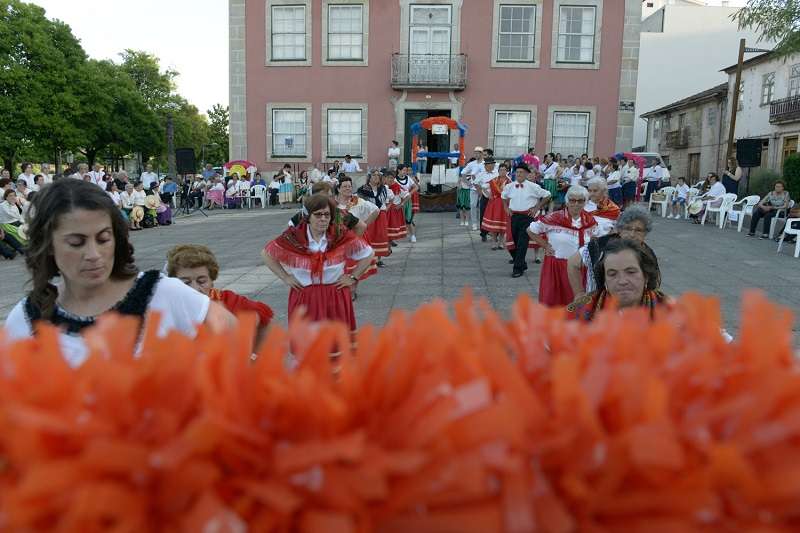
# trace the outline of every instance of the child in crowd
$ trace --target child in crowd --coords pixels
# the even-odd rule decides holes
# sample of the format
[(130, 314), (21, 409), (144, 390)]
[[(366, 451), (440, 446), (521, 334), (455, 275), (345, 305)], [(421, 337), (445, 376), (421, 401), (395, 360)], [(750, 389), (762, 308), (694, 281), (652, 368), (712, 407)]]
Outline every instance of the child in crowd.
[(667, 218), (681, 219), (680, 211), (685, 208), (688, 200), (689, 188), (685, 181), (685, 178), (679, 176), (675, 188), (675, 192), (671, 202), (672, 210), (672, 214), (667, 216)]

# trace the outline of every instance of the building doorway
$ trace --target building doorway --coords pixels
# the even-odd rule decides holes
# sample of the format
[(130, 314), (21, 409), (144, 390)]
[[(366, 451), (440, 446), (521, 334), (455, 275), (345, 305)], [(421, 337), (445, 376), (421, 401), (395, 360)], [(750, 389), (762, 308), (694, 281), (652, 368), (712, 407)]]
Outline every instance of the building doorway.
[(783, 166), (786, 159), (792, 154), (797, 153), (798, 149), (798, 136), (794, 136), (790, 137), (785, 137), (783, 141), (783, 145), (782, 158), (780, 164), (780, 172), (782, 172)]
[[(412, 160), (411, 153), (413, 134), (411, 131), (411, 125), (431, 117), (451, 117), (451, 110), (405, 110), (404, 162), (410, 164)], [(419, 143), (428, 147), (428, 151), (433, 152), (450, 152), (450, 137), (452, 132), (448, 131), (448, 135), (431, 135), (429, 131), (424, 129), (420, 132), (419, 139)], [(429, 157), (425, 168), (418, 171), (422, 173), (430, 173), (434, 163), (446, 163), (446, 160), (433, 160)]]
[(700, 168), (700, 153), (692, 153), (694, 154), (689, 154), (689, 158), (687, 182), (691, 185), (697, 182), (699, 178)]

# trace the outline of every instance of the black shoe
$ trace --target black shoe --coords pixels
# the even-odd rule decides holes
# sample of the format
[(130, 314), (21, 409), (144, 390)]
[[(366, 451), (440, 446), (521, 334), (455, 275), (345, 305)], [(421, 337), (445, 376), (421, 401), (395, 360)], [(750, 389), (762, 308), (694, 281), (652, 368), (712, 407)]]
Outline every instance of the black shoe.
[(519, 271), (514, 271), (512, 274), (512, 278), (518, 278), (523, 276), (523, 272)]
[(763, 239), (769, 239), (769, 235), (767, 234), (762, 234), (760, 238)]
[(755, 237), (755, 233), (751, 233), (753, 232), (749, 233), (748, 232), (747, 237)]
[(515, 261), (516, 260), (512, 259), (508, 261), (508, 263), (513, 265)]
[(537, 264), (541, 264), (541, 260), (537, 258), (537, 259), (534, 260), (534, 263)]
[(390, 244), (392, 247), (397, 247), (398, 245), (398, 243), (394, 241), (391, 241)]
[(487, 235), (481, 235), (481, 238), (482, 242), (487, 242)]
[(380, 260), (376, 262), (376, 266), (379, 267), (384, 267), (385, 265), (386, 264), (382, 261)]

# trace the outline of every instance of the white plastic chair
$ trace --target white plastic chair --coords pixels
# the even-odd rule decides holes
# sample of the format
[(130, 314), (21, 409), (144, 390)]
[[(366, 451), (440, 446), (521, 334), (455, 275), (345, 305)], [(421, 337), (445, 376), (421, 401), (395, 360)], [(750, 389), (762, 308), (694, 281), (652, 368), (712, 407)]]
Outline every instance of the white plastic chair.
[[(672, 200), (675, 192), (675, 188), (670, 186), (671, 187), (664, 187), (651, 195), (648, 206), (648, 212), (654, 204), (661, 206), (661, 214), (662, 218), (666, 216), (667, 209)], [(656, 200), (652, 197), (656, 194), (664, 194), (664, 200)]]
[[(800, 218), (791, 218), (786, 220), (786, 225), (781, 235), (777, 249), (777, 253), (781, 252), (784, 241), (786, 235), (795, 235), (795, 240), (794, 257), (796, 258), (800, 257)], [(793, 223), (797, 225), (797, 227), (793, 227)]]
[(266, 186), (262, 185), (254, 185), (251, 189), (251, 195), (254, 200), (259, 200), (261, 204), (262, 209), (266, 207), (267, 199), (267, 190)]
[[(750, 195), (734, 203), (730, 210), (737, 212), (738, 222), (738, 232), (741, 232), (743, 227), (745, 217), (748, 216), (752, 217), (755, 206), (760, 202), (761, 198), (759, 195)], [(735, 208), (740, 205), (742, 206), (741, 210), (736, 211)]]
[(778, 220), (786, 221), (787, 216), (789, 211), (793, 208), (795, 204), (795, 200), (790, 200), (789, 203), (788, 208), (784, 208), (777, 211), (775, 215), (771, 221), (769, 234), (769, 238), (773, 239)]
[(237, 197), (240, 198), (243, 208), (246, 203), (249, 210), (252, 206), (252, 199), (250, 187), (246, 187), (248, 188), (243, 188), (238, 191)]
[(727, 193), (722, 196), (722, 201), (719, 207), (712, 207), (712, 203), (717, 200), (711, 200), (706, 203), (706, 208), (702, 217), (701, 223), (703, 226), (709, 213), (717, 213), (717, 224), (720, 229), (723, 228), (729, 211), (734, 203), (737, 199), (737, 195), (732, 193)]
[(689, 214), (688, 209), (691, 204), (700, 193), (699, 189), (693, 187), (688, 190), (686, 203), (684, 206), (684, 219), (689, 220)]

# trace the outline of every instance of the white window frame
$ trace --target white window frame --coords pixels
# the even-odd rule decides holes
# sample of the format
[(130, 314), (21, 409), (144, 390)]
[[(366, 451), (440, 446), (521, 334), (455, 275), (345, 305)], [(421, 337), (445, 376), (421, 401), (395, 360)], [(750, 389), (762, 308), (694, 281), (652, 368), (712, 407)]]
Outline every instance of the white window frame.
[[(283, 102), (279, 103), (274, 103), (266, 105), (266, 152), (268, 161), (285, 162), (311, 162), (311, 155), (313, 152), (313, 142), (311, 117), (312, 113), (312, 104), (308, 103)], [(306, 148), (304, 154), (286, 155), (276, 154), (274, 147), (274, 126), (273, 121), (274, 111), (279, 111), (282, 110), (301, 110), (305, 112), (305, 132)]]
[(364, 102), (352, 103), (354, 102), (332, 102), (322, 104), (320, 117), (321, 123), (321, 158), (323, 162), (330, 163), (337, 159), (341, 160), (344, 154), (340, 156), (336, 154), (330, 155), (328, 149), (328, 112), (331, 110), (359, 110), (361, 113), (361, 154), (351, 154), (355, 160), (359, 160), (363, 170), (366, 170), (364, 164), (368, 159), (368, 134), (367, 130), (368, 120), (368, 104)]
[(715, 105), (710, 105), (707, 109), (707, 126), (712, 127), (716, 125), (717, 117), (717, 109)]
[[(345, 155), (350, 154), (353, 159), (362, 160), (364, 144), (363, 133), (364, 128), (363, 125), (364, 120), (362, 108), (350, 106), (342, 106), (338, 107), (328, 106), (325, 110), (323, 120), (326, 125), (326, 132), (324, 150), (326, 158), (342, 159)], [(340, 153), (331, 150), (331, 123), (330, 125), (331, 112), (358, 112), (358, 120), (359, 130), (357, 134), (359, 146), (356, 150), (344, 150)]]
[[(602, 44), (601, 40), (602, 34), (603, 6), (604, 0), (554, 0), (552, 30), (551, 57), (551, 68), (563, 69), (592, 70), (596, 70), (600, 68), (600, 59)], [(560, 61), (558, 56), (560, 29), (560, 19), (562, 7), (593, 7), (595, 11), (593, 49), (593, 54), (592, 61), (586, 62), (582, 62)]]
[(761, 106), (766, 106), (770, 104), (774, 98), (775, 92), (775, 85), (776, 73), (772, 72), (762, 75), (761, 98)]
[(400, 52), (404, 54), (409, 54), (410, 36), (411, 6), (415, 6), (420, 4), (431, 5), (447, 5), (451, 7), (451, 27), (450, 50), (450, 55), (456, 55), (461, 53), (461, 41), (460, 37), (461, 21), (461, 13), (462, 5), (464, 0), (400, 0)]
[(787, 97), (791, 97), (800, 95), (800, 64), (790, 65), (789, 69), (788, 88)]
[[(547, 152), (554, 152), (555, 120), (557, 114), (584, 114), (588, 115), (588, 119), (586, 149), (571, 155), (579, 155), (585, 153), (593, 154), (595, 150), (595, 128), (596, 124), (597, 110), (595, 106), (548, 106), (548, 113), (547, 144)], [(562, 152), (563, 156), (570, 155)]]
[[(312, 47), (311, 49), (313, 27), (312, 22), (312, 0), (265, 0), (265, 39), (266, 43), (265, 54), (265, 66), (312, 66)], [(272, 57), (272, 42), (273, 38), (272, 27), (272, 15), (274, 7), (288, 7), (290, 6), (300, 6), (304, 7), (305, 13), (305, 58), (301, 60), (274, 60)]]
[[(368, 66), (369, 48), (369, 14), (370, 0), (322, 0), (322, 28), (321, 51), (322, 65), (327, 66)], [(361, 5), (362, 15), (362, 55), (361, 59), (329, 59), (329, 24), (330, 8), (339, 5)]]
[(744, 110), (745, 95), (744, 97), (745, 89), (745, 84), (744, 80), (740, 80), (739, 89), (737, 107), (738, 112)]
[[(543, 0), (494, 0), (492, 39), (492, 47), (491, 66), (495, 68), (540, 68), (541, 45), (542, 37), (541, 33), (543, 12)], [(501, 7), (508, 6), (534, 7), (533, 46), (533, 61), (517, 61), (499, 60), (499, 44)]]
[[(489, 105), (489, 126), (487, 142), (487, 146), (491, 146), (495, 151), (495, 155), (498, 159), (515, 158), (527, 151), (528, 147), (535, 146), (537, 117), (537, 106), (523, 105), (495, 104)], [(515, 154), (503, 154), (498, 150), (497, 141), (497, 117), (498, 113), (524, 113), (528, 114), (528, 128), (526, 145), (522, 148), (522, 152)]]

